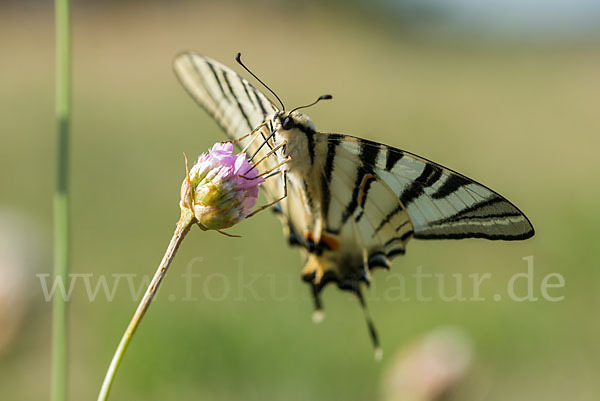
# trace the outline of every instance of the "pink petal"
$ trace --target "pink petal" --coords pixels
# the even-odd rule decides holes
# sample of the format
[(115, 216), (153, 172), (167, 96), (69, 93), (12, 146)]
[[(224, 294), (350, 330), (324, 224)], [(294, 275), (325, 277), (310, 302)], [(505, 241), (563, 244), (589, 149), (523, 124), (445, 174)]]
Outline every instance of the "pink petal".
[(220, 151), (226, 153), (232, 154), (233, 150), (233, 144), (229, 142), (219, 142), (214, 144), (211, 150), (212, 151)]

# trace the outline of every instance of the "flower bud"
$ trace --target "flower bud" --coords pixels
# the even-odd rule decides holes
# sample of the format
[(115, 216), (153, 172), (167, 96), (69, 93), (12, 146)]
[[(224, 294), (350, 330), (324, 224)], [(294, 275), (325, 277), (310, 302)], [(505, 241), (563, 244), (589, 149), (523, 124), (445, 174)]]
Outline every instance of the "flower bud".
[(232, 226), (239, 222), (249, 215), (257, 200), (259, 189), (259, 185), (265, 181), (247, 159), (245, 154), (233, 155), (233, 143), (216, 143), (209, 152), (201, 155), (191, 169), (182, 184), (180, 205), (183, 214), (191, 211), (202, 229), (224, 229)]

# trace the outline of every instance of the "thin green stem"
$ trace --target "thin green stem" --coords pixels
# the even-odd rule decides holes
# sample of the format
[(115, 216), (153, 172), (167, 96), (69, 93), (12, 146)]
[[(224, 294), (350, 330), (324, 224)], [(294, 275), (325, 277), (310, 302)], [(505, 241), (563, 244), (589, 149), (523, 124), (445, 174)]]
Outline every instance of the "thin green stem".
[(192, 212), (184, 212), (184, 213), (179, 221), (165, 254), (157, 270), (133, 316), (117, 348), (109, 366), (98, 397), (98, 401), (104, 401), (108, 399), (108, 395), (115, 377), (118, 368), (123, 358), (125, 352), (134, 334), (159, 287), (176, 253), (179, 246), (188, 232), (194, 220)]
[[(68, 157), (70, 121), (71, 88), (70, 75), (70, 21), (69, 0), (55, 0), (56, 44), (56, 86), (55, 113), (57, 126), (56, 131), (56, 184), (54, 198), (54, 275), (57, 280), (67, 281), (69, 269), (69, 218), (68, 185)], [(52, 324), (52, 358), (51, 401), (65, 401), (67, 388), (67, 309), (66, 300), (62, 297), (56, 295), (53, 299)]]

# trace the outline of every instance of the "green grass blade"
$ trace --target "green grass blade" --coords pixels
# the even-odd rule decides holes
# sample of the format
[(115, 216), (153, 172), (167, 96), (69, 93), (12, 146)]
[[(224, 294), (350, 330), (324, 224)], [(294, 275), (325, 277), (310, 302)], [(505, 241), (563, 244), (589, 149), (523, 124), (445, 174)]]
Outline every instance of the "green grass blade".
[[(56, 89), (55, 110), (57, 126), (56, 131), (56, 158), (57, 162), (56, 179), (56, 185), (54, 197), (54, 275), (66, 284), (69, 270), (69, 213), (68, 180), (68, 156), (70, 121), (71, 86), (70, 77), (70, 9), (69, 0), (55, 0), (56, 38)], [(67, 303), (63, 297), (55, 296), (53, 300), (52, 333), (52, 360), (51, 401), (65, 401), (67, 389)]]

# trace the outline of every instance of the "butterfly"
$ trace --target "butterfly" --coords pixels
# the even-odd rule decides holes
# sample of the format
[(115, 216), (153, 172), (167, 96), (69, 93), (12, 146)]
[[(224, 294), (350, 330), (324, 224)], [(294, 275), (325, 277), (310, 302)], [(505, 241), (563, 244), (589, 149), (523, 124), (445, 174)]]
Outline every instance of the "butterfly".
[[(518, 208), (494, 191), (448, 168), (404, 150), (349, 135), (318, 132), (310, 117), (297, 111), (312, 104), (287, 111), (278, 96), (265, 85), (282, 105), (280, 109), (244, 78), (222, 64), (196, 52), (184, 52), (174, 59), (174, 69), (178, 78), (191, 97), (213, 117), (229, 137), (265, 171), (266, 181), (263, 185), (269, 204), (281, 219), (289, 244), (300, 248), (305, 260), (302, 277), (310, 286), (315, 300), (315, 317), (321, 316), (320, 292), (327, 283), (336, 283), (339, 288), (356, 294), (364, 312), (372, 341), (378, 350), (377, 332), (367, 310), (361, 290), (361, 283), (370, 283), (372, 270), (378, 268), (389, 269), (391, 258), (405, 253), (407, 242), (411, 239), (444, 239), (483, 238), (493, 240), (524, 240), (534, 235), (532, 224)], [(264, 85), (242, 62), (238, 53), (237, 61), (254, 77)], [(316, 101), (332, 98), (327, 94)]]

